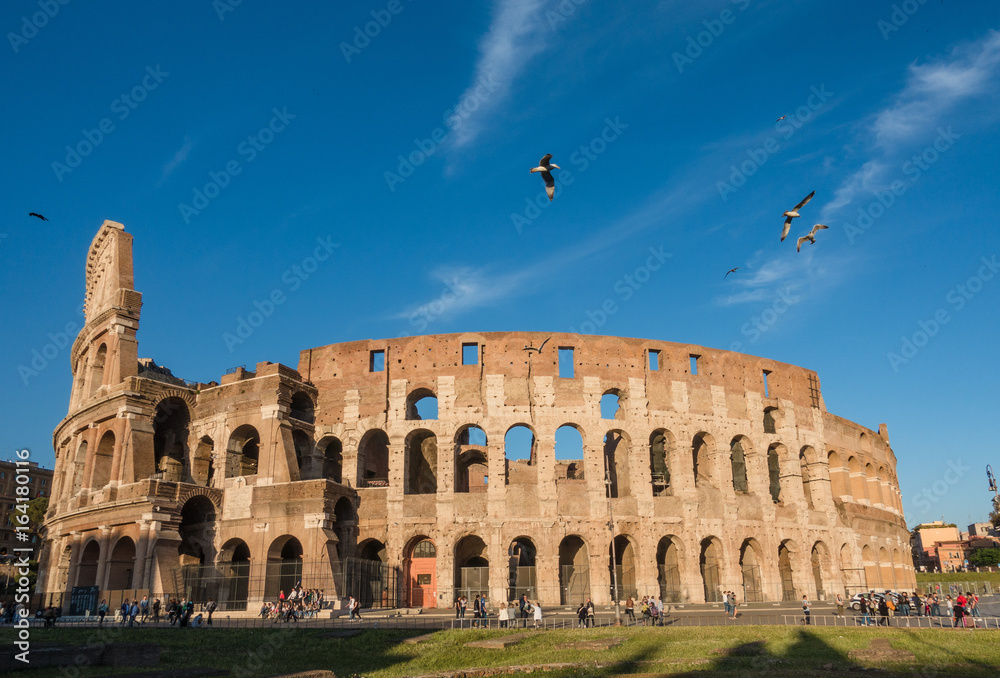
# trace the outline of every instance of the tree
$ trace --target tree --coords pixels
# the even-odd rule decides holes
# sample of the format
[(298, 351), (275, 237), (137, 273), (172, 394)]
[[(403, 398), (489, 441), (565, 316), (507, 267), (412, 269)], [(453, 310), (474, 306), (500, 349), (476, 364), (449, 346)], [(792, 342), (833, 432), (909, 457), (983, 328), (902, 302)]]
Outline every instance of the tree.
[(979, 549), (971, 553), (968, 558), (970, 565), (979, 567), (1000, 565), (1000, 548), (988, 548), (984, 549)]
[(27, 510), (29, 533), (29, 540), (32, 542), (41, 542), (42, 538), (42, 526), (49, 503), (49, 497), (45, 496), (41, 496), (33, 499), (28, 502)]

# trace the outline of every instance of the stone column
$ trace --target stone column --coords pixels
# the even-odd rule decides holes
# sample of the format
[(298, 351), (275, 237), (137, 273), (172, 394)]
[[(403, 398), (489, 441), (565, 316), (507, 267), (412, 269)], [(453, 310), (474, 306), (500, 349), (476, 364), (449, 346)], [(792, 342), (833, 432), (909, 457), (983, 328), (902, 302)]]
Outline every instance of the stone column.
[(100, 544), (101, 546), (95, 581), (102, 591), (107, 589), (107, 580), (108, 566), (110, 561), (112, 545), (109, 536), (111, 532), (110, 526), (104, 525), (99, 526), (101, 533)]
[(78, 575), (79, 561), (82, 557), (81, 544), (81, 532), (77, 531), (71, 531), (68, 540), (71, 548), (71, 552), (69, 568), (67, 573), (66, 588), (67, 594), (76, 584), (76, 580)]
[(136, 555), (135, 572), (133, 576), (135, 587), (139, 589), (149, 589), (148, 572), (149, 548), (149, 542), (151, 522), (150, 523), (151, 515), (142, 517), (139, 522), (140, 528), (140, 534), (139, 539), (136, 545)]

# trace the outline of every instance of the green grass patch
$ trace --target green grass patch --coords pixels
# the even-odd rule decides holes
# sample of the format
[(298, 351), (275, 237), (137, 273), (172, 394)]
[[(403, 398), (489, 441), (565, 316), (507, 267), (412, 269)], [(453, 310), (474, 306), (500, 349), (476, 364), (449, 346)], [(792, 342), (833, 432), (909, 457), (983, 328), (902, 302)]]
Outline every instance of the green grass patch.
[(925, 573), (917, 572), (916, 581), (920, 583), (953, 582), (982, 581), (1000, 585), (1000, 572), (977, 572), (943, 573)]
[[(330, 638), (330, 629), (138, 629), (120, 632), (114, 640), (161, 644), (160, 670), (202, 667), (228, 669), (235, 676), (270, 676), (313, 669), (333, 670), (339, 678), (357, 675), (378, 678), (410, 677), (473, 668), (527, 667), (539, 668), (557, 663), (572, 664), (543, 674), (552, 678), (641, 674), (747, 675), (790, 676), (829, 675), (830, 668), (844, 670), (851, 666), (878, 667), (889, 671), (889, 675), (911, 675), (914, 669), (952, 676), (995, 676), (1000, 668), (1000, 631), (972, 630), (916, 630), (758, 626), (739, 627), (584, 629), (549, 631), (440, 631), (418, 644), (404, 644), (404, 638), (422, 634), (416, 631), (368, 630), (353, 638)], [(851, 650), (865, 650), (874, 638), (886, 638), (894, 650), (912, 651), (915, 661), (875, 662), (848, 659)], [(87, 644), (96, 638), (94, 630), (57, 629), (32, 629), (31, 643)], [(523, 642), (506, 649), (478, 649), (465, 647), (466, 642), (520, 632), (527, 636)], [(609, 637), (623, 640), (616, 648), (594, 650), (558, 647), (564, 644)], [(136, 675), (135, 668), (84, 667), (78, 676)], [(39, 669), (30, 671), (31, 678), (62, 676), (59, 670)], [(14, 636), (9, 628), (0, 630), (0, 642), (10, 648)]]

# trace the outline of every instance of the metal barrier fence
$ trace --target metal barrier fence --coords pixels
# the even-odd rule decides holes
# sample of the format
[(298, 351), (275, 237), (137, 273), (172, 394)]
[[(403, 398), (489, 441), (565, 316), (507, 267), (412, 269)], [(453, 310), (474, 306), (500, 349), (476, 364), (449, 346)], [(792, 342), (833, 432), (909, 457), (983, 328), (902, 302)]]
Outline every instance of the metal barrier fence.
[(922, 595), (930, 593), (935, 593), (942, 597), (950, 594), (954, 599), (959, 593), (973, 592), (977, 595), (991, 595), (997, 593), (1000, 588), (996, 583), (988, 581), (943, 581), (941, 582), (918, 582), (916, 590)]
[[(374, 618), (363, 615), (358, 620), (351, 620), (346, 616), (331, 618), (306, 618), (295, 621), (242, 617), (236, 619), (216, 612), (211, 628), (235, 629), (296, 628), (334, 630), (367, 629), (394, 629), (427, 631), (474, 629), (488, 630), (559, 629), (584, 628), (578, 619), (564, 614), (545, 616), (541, 621), (516, 619), (505, 623), (493, 615), (485, 619), (442, 617), (421, 617), (414, 615)], [(809, 618), (809, 626), (911, 629), (953, 629), (954, 619), (947, 617), (883, 617), (856, 615), (814, 615)], [(778, 626), (804, 626), (806, 621), (804, 614), (760, 615), (743, 612), (734, 620), (720, 613), (667, 615), (657, 627), (707, 627), (761, 625)], [(123, 627), (126, 632), (142, 633), (144, 629), (180, 627), (161, 620), (158, 624), (146, 623), (133, 626), (121, 623), (121, 619), (110, 616), (103, 623), (103, 627)], [(60, 618), (55, 625), (61, 628), (99, 629), (97, 617), (83, 618)], [(965, 617), (968, 629), (1000, 629), (1000, 617)], [(588, 623), (586, 627), (611, 627), (616, 625), (615, 615), (603, 612)], [(622, 626), (653, 627), (652, 623), (643, 624), (640, 618), (633, 622), (622, 615)], [(32, 626), (44, 627), (44, 619), (31, 618)], [(205, 626), (208, 619), (203, 617), (201, 626)]]

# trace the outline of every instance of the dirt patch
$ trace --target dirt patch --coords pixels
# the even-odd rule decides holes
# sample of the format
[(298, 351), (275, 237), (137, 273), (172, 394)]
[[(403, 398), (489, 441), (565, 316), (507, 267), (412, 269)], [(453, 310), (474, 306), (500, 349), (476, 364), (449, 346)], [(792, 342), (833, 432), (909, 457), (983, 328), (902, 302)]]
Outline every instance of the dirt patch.
[(590, 640), (556, 645), (555, 649), (578, 650), (606, 650), (616, 647), (622, 643), (624, 639), (618, 638), (598, 638)]
[(521, 642), (528, 636), (521, 634), (516, 635), (511, 635), (477, 641), (469, 642), (465, 644), (466, 647), (492, 649), (505, 649)]
[(402, 641), (405, 644), (416, 644), (432, 638), (436, 634), (430, 633), (413, 637), (407, 638)]
[(893, 649), (888, 640), (883, 638), (872, 639), (868, 649), (851, 650), (848, 655), (851, 660), (860, 660), (868, 662), (915, 662), (915, 657), (912, 652)]

